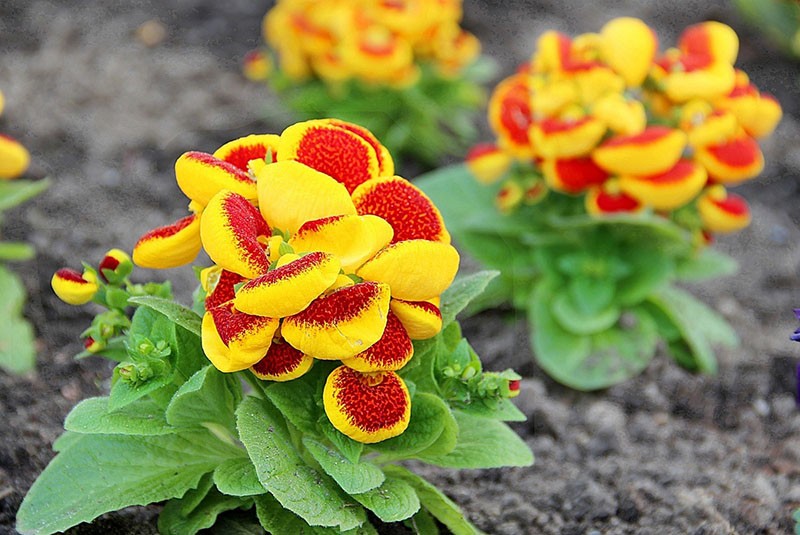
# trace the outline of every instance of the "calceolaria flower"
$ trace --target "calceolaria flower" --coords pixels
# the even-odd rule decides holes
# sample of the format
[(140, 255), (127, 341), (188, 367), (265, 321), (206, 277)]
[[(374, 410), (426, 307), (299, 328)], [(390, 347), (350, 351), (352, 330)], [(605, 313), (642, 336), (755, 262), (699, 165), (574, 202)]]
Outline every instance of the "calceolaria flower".
[[(315, 359), (341, 361), (341, 366), (329, 374), (323, 404), (331, 422), (343, 433), (360, 442), (377, 442), (403, 432), (410, 418), (410, 397), (405, 385), (397, 373), (413, 356), (412, 341), (436, 336), (442, 324), (437, 300), (455, 276), (460, 260), (437, 208), (416, 186), (394, 174), (393, 158), (371, 133), (355, 125), (335, 120), (314, 120), (290, 126), (279, 136), (250, 136), (229, 143), (213, 155), (191, 152), (180, 157), (175, 171), (181, 188), (199, 208), (188, 226), (182, 222), (145, 234), (136, 245), (133, 260), (148, 267), (172, 267), (178, 259), (188, 263), (197, 252), (196, 239), (215, 264), (201, 274), (206, 296), (202, 326), (203, 351), (218, 370), (228, 373), (248, 369), (261, 379), (287, 382), (308, 372)], [(191, 252), (179, 258), (170, 251)]]
[(394, 155), (402, 151), (434, 163), (445, 152), (456, 152), (474, 140), (473, 116), (486, 97), (480, 85), (488, 76), (488, 62), (479, 62), (481, 47), (476, 37), (461, 27), (462, 0), (426, 1), (330, 0), (323, 2), (304, 0), (279, 0), (263, 18), (263, 36), (267, 47), (248, 53), (243, 62), (244, 75), (251, 80), (266, 80), (294, 111), (309, 119), (324, 116), (346, 118), (364, 125), (391, 148)]
[[(7, 135), (0, 134), (0, 180), (8, 180), (17, 178), (23, 175), (28, 168), (30, 163), (30, 156), (26, 148), (17, 140)], [(5, 102), (3, 94), (0, 91), (0, 115), (2, 114)]]
[[(618, 18), (607, 23), (598, 33), (570, 37), (552, 30), (541, 35), (531, 61), (497, 86), (489, 105), (489, 122), (497, 137), (496, 147), (472, 152), (468, 159), (469, 168), (482, 182), (505, 181), (498, 194), (498, 205), (506, 212), (521, 204), (540, 201), (520, 195), (507, 195), (523, 177), (539, 177), (550, 191), (583, 198), (586, 213), (599, 215), (649, 210), (665, 215), (680, 213), (676, 220), (693, 232), (706, 235), (736, 231), (749, 224), (749, 210), (744, 200), (727, 191), (730, 187), (757, 177), (765, 165), (757, 140), (771, 133), (783, 115), (775, 98), (759, 91), (735, 65), (739, 40), (731, 28), (719, 22), (704, 22), (685, 29), (676, 47), (659, 53), (657, 36), (643, 21), (631, 18)], [(698, 215), (687, 217), (687, 210)]]
[(781, 107), (773, 97), (760, 91), (735, 64), (740, 43), (733, 29), (719, 22), (703, 22), (684, 29), (675, 48), (661, 49), (654, 31), (639, 19), (625, 17), (611, 20), (597, 32), (571, 37), (553, 30), (540, 34), (533, 57), (496, 87), (488, 104), (488, 122), (497, 139), (477, 146), (467, 154), (465, 165), (437, 172), (416, 182), (440, 207), (457, 243), (488, 266), (504, 271), (494, 303), (505, 298), (529, 314), (533, 354), (542, 367), (561, 382), (584, 390), (603, 388), (640, 372), (655, 354), (659, 339), (680, 364), (695, 371), (713, 372), (717, 367), (710, 346), (737, 340), (724, 319), (671, 282), (725, 275), (736, 269), (734, 261), (708, 247), (715, 235), (742, 230), (752, 220), (747, 202), (731, 189), (760, 175), (765, 163), (758, 141), (772, 132), (782, 116)]

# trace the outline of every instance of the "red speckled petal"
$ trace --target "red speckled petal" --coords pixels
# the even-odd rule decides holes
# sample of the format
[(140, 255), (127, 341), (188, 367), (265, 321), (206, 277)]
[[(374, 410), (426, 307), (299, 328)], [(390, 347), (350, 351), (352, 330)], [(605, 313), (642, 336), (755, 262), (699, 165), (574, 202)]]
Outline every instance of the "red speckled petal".
[(348, 130), (358, 135), (371, 145), (375, 151), (378, 159), (378, 176), (390, 176), (394, 175), (395, 169), (394, 163), (390, 153), (386, 147), (380, 143), (378, 139), (367, 129), (359, 125), (336, 119), (326, 119), (328, 123)]
[(422, 301), (437, 297), (452, 283), (458, 269), (459, 255), (455, 248), (448, 244), (425, 240), (408, 240), (395, 243), (385, 248), (358, 270), (357, 274), (365, 280), (383, 282), (391, 286), (392, 297), (412, 301)]
[(283, 382), (295, 379), (301, 376), (311, 369), (314, 361), (313, 357), (305, 355), (280, 338), (275, 338), (265, 356), (250, 368), (254, 375), (263, 380)]
[(346, 272), (351, 273), (380, 250), (391, 242), (393, 235), (393, 230), (389, 223), (379, 217), (370, 215), (361, 216), (355, 215), (335, 216), (307, 222), (290, 238), (289, 245), (298, 253), (313, 251), (322, 251), (336, 256), (341, 262), (342, 269)]
[(235, 295), (235, 286), (245, 280), (241, 275), (225, 270), (220, 270), (215, 280), (211, 281), (211, 287), (207, 288), (207, 296), (205, 302), (205, 308), (208, 310), (215, 308), (234, 299)]
[(348, 287), (344, 287), (313, 301), (305, 310), (284, 320), (282, 327), (282, 336), (294, 347), (304, 353), (320, 359), (342, 359), (351, 357), (367, 349), (380, 339), (384, 331), (389, 311), (390, 291), (388, 285), (371, 282), (364, 282)]
[(134, 263), (143, 268), (162, 269), (177, 267), (190, 263), (196, 258), (201, 249), (200, 230), (200, 217), (196, 214), (192, 214), (172, 224), (154, 229), (141, 236), (134, 246), (132, 256)]
[(203, 351), (215, 367), (222, 372), (233, 372), (248, 368), (262, 359), (268, 350), (279, 324), (277, 319), (248, 315), (237, 312), (228, 304), (211, 309), (203, 315), (201, 334)]
[(350, 193), (360, 184), (379, 175), (379, 163), (375, 149), (359, 135), (347, 129), (329, 123), (324, 120), (317, 120), (298, 123), (287, 128), (281, 135), (278, 155), (279, 161), (288, 160), (295, 160), (332, 177), (344, 185)]
[(398, 299), (392, 299), (390, 306), (391, 311), (394, 313), (403, 325), (409, 336), (413, 340), (421, 340), (431, 338), (440, 332), (442, 327), (442, 317), (439, 308), (434, 304), (427, 301), (405, 301)]
[(373, 214), (385, 220), (395, 229), (392, 243), (408, 240), (420, 239), (450, 243), (450, 236), (446, 229), (441, 214), (434, 204), (420, 189), (401, 177), (384, 177), (364, 183), (353, 192), (353, 202), (359, 214)]
[(268, 271), (270, 263), (263, 245), (271, 235), (271, 230), (252, 203), (237, 193), (225, 190), (220, 192), (211, 199), (201, 218), (200, 233), (203, 246), (211, 259), (222, 268), (239, 274), (247, 278), (254, 278)]
[(250, 167), (248, 165), (251, 160), (266, 160), (267, 154), (271, 155), (269, 163), (277, 162), (277, 151), (280, 138), (278, 135), (270, 134), (253, 134), (228, 142), (222, 146), (213, 153), (214, 157), (231, 164), (243, 171), (248, 172)]
[(394, 372), (378, 372), (374, 374), (364, 374), (346, 367), (342, 366), (332, 371), (328, 378), (323, 393), (323, 402), (326, 414), (335, 428), (352, 439), (364, 443), (375, 443), (401, 434), (408, 426), (411, 405), (409, 393), (403, 380)]
[(342, 363), (351, 368), (363, 372), (388, 371), (400, 370), (412, 358), (414, 349), (410, 338), (403, 325), (395, 314), (389, 312), (386, 327), (380, 340), (364, 351), (351, 358), (343, 359)]
[(237, 310), (250, 314), (277, 318), (281, 318), (295, 314), (306, 308), (312, 301), (323, 293), (336, 280), (340, 270), (340, 263), (337, 257), (321, 252), (313, 252), (251, 280), (243, 285), (235, 297), (234, 304)]
[(255, 201), (257, 197), (255, 181), (251, 180), (248, 173), (230, 163), (226, 162), (206, 153), (193, 151), (185, 153), (176, 161), (175, 168), (176, 180), (179, 187), (186, 196), (202, 205), (206, 205), (212, 197), (222, 190), (229, 190), (237, 193), (248, 199)]

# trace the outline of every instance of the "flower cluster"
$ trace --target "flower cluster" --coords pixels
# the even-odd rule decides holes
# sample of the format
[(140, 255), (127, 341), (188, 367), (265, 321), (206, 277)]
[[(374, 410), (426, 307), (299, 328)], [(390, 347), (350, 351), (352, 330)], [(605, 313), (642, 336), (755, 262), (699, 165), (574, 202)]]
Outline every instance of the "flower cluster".
[(414, 355), (412, 341), (436, 336), (442, 325), (438, 298), (454, 279), (460, 261), (438, 210), (422, 192), (406, 180), (395, 175), (391, 155), (369, 131), (353, 124), (327, 118), (290, 125), (281, 135), (251, 135), (226, 144), (212, 154), (187, 152), (178, 159), (175, 169), (178, 186), (190, 199), (191, 216), (144, 234), (134, 247), (133, 260), (142, 267), (166, 268), (191, 262), (202, 247), (215, 265), (201, 272), (201, 284), (206, 293), (202, 330), (203, 351), (219, 371), (228, 372), (250, 369), (259, 379), (289, 381), (307, 373), (315, 359), (342, 361), (329, 376), (323, 393), (324, 409), (336, 429), (362, 443), (377, 442), (404, 432), (410, 417), (410, 396), (397, 371)]
[[(30, 162), (30, 156), (26, 148), (16, 140), (9, 136), (0, 133), (0, 180), (10, 180), (20, 177), (28, 169)], [(4, 96), (0, 91), (0, 114), (2, 114), (4, 107)]]
[(607, 23), (598, 33), (588, 33), (572, 38), (551, 30), (540, 36), (533, 59), (497, 86), (489, 105), (489, 122), (497, 137), (497, 144), (478, 146), (470, 154), (467, 161), (474, 175), (484, 182), (506, 179), (496, 198), (500, 210), (509, 211), (522, 203), (538, 203), (548, 191), (583, 196), (585, 212), (596, 215), (651, 209), (657, 213), (670, 214), (675, 221), (701, 237), (738, 230), (750, 223), (748, 204), (726, 188), (757, 177), (765, 164), (757, 140), (771, 133), (783, 114), (777, 101), (751, 84), (746, 73), (733, 67), (739, 50), (736, 32), (720, 22), (705, 22), (687, 28), (681, 35), (677, 47), (659, 53), (657, 36), (642, 20), (631, 18), (618, 18)]
[(443, 76), (456, 76), (480, 54), (480, 44), (476, 37), (459, 26), (462, 13), (461, 0), (442, 0), (434, 1), (412, 0), (383, 1), (375, 0), (330, 0), (326, 2), (311, 0), (280, 0), (264, 18), (263, 29), (265, 39), (277, 54), (281, 71), (293, 80), (301, 80), (314, 76), (330, 82), (340, 82), (352, 78), (375, 84), (403, 87), (414, 84), (420, 75), (418, 62), (430, 62)]

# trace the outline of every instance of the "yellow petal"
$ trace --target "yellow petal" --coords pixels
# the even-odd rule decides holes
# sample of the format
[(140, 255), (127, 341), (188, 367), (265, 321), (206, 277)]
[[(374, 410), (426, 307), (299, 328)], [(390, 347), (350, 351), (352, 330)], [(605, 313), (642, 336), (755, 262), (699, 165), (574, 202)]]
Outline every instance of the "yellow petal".
[(132, 257), (135, 264), (141, 267), (155, 269), (164, 269), (182, 266), (191, 262), (196, 258), (202, 247), (200, 236), (200, 217), (195, 213), (172, 224), (154, 229), (141, 236), (134, 247)]
[(250, 368), (253, 373), (262, 380), (267, 380), (283, 382), (295, 379), (303, 375), (312, 368), (314, 359), (297, 350), (280, 338), (276, 338), (264, 357)]
[(201, 329), (201, 340), (204, 353), (218, 370), (227, 373), (246, 369), (260, 361), (268, 351), (279, 324), (277, 319), (256, 317), (238, 313), (231, 313), (227, 310), (220, 311), (223, 307), (218, 307), (204, 314)]
[(458, 269), (459, 255), (455, 248), (448, 244), (426, 240), (409, 240), (395, 243), (385, 248), (358, 270), (356, 274), (366, 280), (384, 282), (390, 286), (392, 297), (410, 301), (423, 301), (440, 295), (452, 282)]
[(281, 318), (295, 314), (306, 308), (314, 299), (322, 294), (337, 278), (340, 268), (340, 263), (337, 257), (321, 252), (313, 252), (268, 272), (245, 283), (238, 291), (234, 303), (236, 309), (248, 314), (277, 318)]
[(391, 225), (379, 217), (371, 215), (358, 216), (353, 214), (345, 216), (335, 216), (305, 223), (292, 237), (289, 241), (289, 245), (297, 252), (321, 251), (336, 256), (341, 262), (341, 268), (347, 273), (351, 273), (385, 246), (392, 240), (393, 232)]
[(186, 196), (202, 205), (206, 205), (213, 196), (223, 189), (235, 192), (252, 201), (256, 200), (256, 188), (248, 173), (232, 164), (205, 153), (193, 151), (185, 153), (176, 161), (175, 168), (176, 182)]
[(427, 301), (405, 301), (398, 299), (392, 299), (390, 306), (391, 311), (397, 316), (405, 328), (409, 336), (413, 340), (421, 340), (431, 338), (440, 332), (442, 327), (442, 318), (441, 313), (437, 305)]
[(347, 189), (343, 185), (327, 175), (296, 161), (288, 160), (265, 166), (257, 175), (259, 207), (264, 218), (273, 227), (293, 234), (306, 222), (338, 215), (355, 215), (356, 211)]
[(26, 148), (16, 140), (8, 136), (0, 134), (0, 180), (14, 179), (20, 176), (28, 169), (30, 162), (30, 155)]
[(648, 73), (656, 53), (658, 45), (657, 39), (652, 29), (639, 19), (630, 17), (620, 17), (612, 20), (605, 24), (601, 30), (601, 54), (603, 59), (607, 64), (624, 78), (627, 86), (632, 87), (641, 85)]
[(60, 299), (68, 304), (75, 305), (81, 305), (91, 301), (97, 292), (99, 287), (94, 278), (87, 273), (82, 274), (74, 270), (67, 268), (61, 268), (53, 276), (51, 280), (51, 285), (53, 290)]

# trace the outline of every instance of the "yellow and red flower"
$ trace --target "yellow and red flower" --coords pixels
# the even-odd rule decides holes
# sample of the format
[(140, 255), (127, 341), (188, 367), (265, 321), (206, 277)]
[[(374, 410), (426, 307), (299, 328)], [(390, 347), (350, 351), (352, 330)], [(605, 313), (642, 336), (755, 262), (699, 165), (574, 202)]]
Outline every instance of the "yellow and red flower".
[[(332, 423), (342, 432), (361, 442), (375, 442), (401, 433), (408, 424), (410, 401), (406, 387), (394, 371), (401, 369), (413, 355), (412, 341), (437, 335), (443, 323), (437, 305), (439, 296), (452, 282), (460, 260), (438, 210), (418, 188), (394, 174), (394, 164), (387, 150), (365, 129), (339, 120), (316, 120), (295, 124), (270, 141), (275, 161), (265, 161), (263, 152), (242, 151), (237, 144), (218, 152), (225, 160), (188, 153), (178, 168), (185, 183), (180, 189), (205, 206), (199, 218), (199, 234), (203, 249), (217, 266), (202, 273), (203, 286), (207, 292), (202, 327), (202, 346), (211, 363), (224, 373), (248, 369), (260, 378), (279, 381), (295, 379), (309, 370), (315, 359), (342, 361), (327, 382), (324, 407)], [(197, 185), (185, 170), (189, 165), (206, 181)], [(233, 170), (249, 165), (248, 184)]]
[[(8, 135), (0, 134), (0, 180), (9, 180), (17, 178), (23, 175), (30, 165), (30, 155), (26, 148), (18, 141)], [(4, 107), (4, 96), (0, 91), (0, 113), (1, 115)]]
[(95, 275), (90, 271), (86, 270), (82, 273), (69, 268), (62, 268), (55, 272), (51, 280), (51, 285), (54, 292), (62, 301), (72, 305), (81, 305), (87, 303), (93, 299), (99, 288), (98, 282)]

